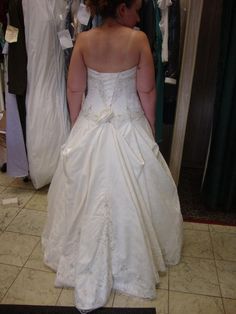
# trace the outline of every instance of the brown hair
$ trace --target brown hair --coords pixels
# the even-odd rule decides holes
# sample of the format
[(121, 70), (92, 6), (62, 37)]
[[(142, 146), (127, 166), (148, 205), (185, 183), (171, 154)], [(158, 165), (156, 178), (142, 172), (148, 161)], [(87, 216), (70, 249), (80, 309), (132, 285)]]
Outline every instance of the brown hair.
[(123, 3), (125, 3), (128, 8), (133, 4), (134, 0), (87, 0), (86, 2), (87, 8), (88, 6), (91, 11), (92, 15), (100, 15), (103, 19), (106, 18), (110, 17), (115, 18), (116, 16), (116, 10), (119, 5)]

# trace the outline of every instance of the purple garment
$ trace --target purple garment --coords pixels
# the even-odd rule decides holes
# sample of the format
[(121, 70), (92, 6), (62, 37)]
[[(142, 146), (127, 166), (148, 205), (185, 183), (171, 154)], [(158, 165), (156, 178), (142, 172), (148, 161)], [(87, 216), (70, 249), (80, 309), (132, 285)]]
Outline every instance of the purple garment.
[(20, 122), (19, 116), (16, 99), (16, 96), (7, 92), (6, 91), (6, 96), (5, 100), (6, 104), (6, 133), (7, 155), (7, 175), (14, 177), (24, 177), (28, 175), (28, 163), (23, 136), (22, 129)]

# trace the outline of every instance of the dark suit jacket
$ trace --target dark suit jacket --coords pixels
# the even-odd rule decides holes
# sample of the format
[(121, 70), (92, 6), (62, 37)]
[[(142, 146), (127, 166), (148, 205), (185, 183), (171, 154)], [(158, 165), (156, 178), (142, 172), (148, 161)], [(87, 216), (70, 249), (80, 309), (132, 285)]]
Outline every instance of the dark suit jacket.
[(18, 42), (9, 44), (8, 63), (8, 76), (9, 80), (8, 82), (9, 92), (18, 95), (24, 95), (26, 91), (27, 83), (27, 55), (25, 42), (24, 21), (23, 11), (22, 4), (22, 0), (9, 0), (8, 13), (9, 11), (10, 25), (19, 28), (18, 38)]

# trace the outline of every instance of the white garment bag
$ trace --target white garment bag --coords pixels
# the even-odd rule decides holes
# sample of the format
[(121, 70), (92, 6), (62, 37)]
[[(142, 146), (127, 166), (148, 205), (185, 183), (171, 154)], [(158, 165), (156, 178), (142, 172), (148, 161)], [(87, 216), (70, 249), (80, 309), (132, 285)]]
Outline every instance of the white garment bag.
[(66, 97), (66, 90), (64, 62), (64, 55), (58, 39), (57, 32), (64, 29), (65, 0), (22, 0), (24, 16), (26, 43), (28, 58), (28, 82), (26, 99), (27, 119), (27, 148), (29, 164), (29, 171), (33, 184), (36, 189), (40, 188), (50, 182), (55, 171), (59, 156), (61, 146), (67, 138), (69, 132), (69, 128)]

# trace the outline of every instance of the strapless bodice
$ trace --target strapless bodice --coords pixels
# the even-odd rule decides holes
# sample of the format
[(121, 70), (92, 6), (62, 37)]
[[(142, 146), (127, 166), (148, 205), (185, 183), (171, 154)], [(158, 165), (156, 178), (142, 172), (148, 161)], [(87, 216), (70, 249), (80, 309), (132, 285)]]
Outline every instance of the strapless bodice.
[(143, 112), (137, 92), (136, 87), (136, 77), (137, 67), (133, 67), (133, 68), (123, 71), (115, 73), (109, 73), (99, 72), (92, 69), (88, 68), (87, 73), (87, 93), (82, 107), (81, 114), (86, 116), (93, 120), (102, 120), (109, 118), (113, 118), (123, 117), (122, 118), (136, 117), (144, 113)]

